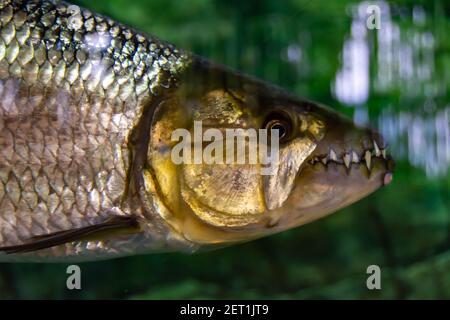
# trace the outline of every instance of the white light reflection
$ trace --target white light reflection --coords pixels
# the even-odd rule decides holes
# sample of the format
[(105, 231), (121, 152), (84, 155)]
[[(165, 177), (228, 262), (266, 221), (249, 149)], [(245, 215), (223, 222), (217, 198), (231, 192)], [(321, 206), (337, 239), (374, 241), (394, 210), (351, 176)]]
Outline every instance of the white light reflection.
[(399, 113), (395, 111), (391, 108), (385, 109), (379, 119), (379, 126), (380, 130), (393, 149), (396, 157), (403, 158), (407, 158), (412, 165), (423, 169), (430, 178), (446, 175), (450, 166), (450, 105), (444, 109), (431, 113), (425, 113), (421, 114), (403, 111)]
[[(437, 91), (436, 85), (432, 83), (434, 68), (434, 57), (435, 41), (432, 33), (413, 27), (402, 31), (399, 26), (392, 20), (390, 12), (390, 6), (386, 3), (380, 0), (379, 4), (381, 11), (381, 22), (382, 28), (377, 31), (377, 50), (376, 54), (377, 64), (377, 73), (374, 85), (376, 93), (385, 93), (399, 88), (404, 96), (415, 97), (422, 95), (425, 92), (429, 96), (436, 95)], [(423, 25), (426, 21), (426, 13), (419, 5), (413, 8), (413, 20), (416, 25)]]
[(336, 75), (333, 91), (337, 99), (341, 102), (348, 105), (360, 105), (366, 102), (369, 96), (369, 88), (370, 84), (369, 71), (369, 50), (367, 38), (367, 31), (366, 24), (367, 16), (366, 12), (368, 3), (364, 3), (358, 6), (358, 10), (354, 14), (351, 30), (351, 36), (345, 41), (342, 56), (342, 68)]
[(287, 51), (287, 57), (288, 61), (294, 64), (298, 64), (301, 62), (302, 58), (302, 50), (300, 46), (296, 44), (292, 44), (288, 46)]
[(85, 36), (85, 40), (84, 42), (87, 47), (89, 51), (98, 51), (102, 50), (106, 48), (110, 45), (112, 39), (110, 35), (106, 33), (95, 32), (95, 33), (88, 34)]

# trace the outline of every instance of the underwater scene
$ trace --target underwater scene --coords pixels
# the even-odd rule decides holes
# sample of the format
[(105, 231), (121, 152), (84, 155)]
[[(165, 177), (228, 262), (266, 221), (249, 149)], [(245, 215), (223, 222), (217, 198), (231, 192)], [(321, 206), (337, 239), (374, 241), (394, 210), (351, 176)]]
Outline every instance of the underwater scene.
[[(442, 0), (359, 1), (299, 0), (220, 1), (216, 0), (112, 0), (104, 1), (70, 0), (74, 4), (105, 16), (209, 60), (281, 87), (298, 96), (330, 107), (359, 125), (374, 128), (387, 140), (387, 150), (395, 161), (395, 169), (384, 187), (331, 215), (304, 225), (248, 242), (191, 253), (178, 252), (141, 254), (102, 261), (43, 263), (0, 263), (0, 299), (450, 299), (450, 2)], [(68, 276), (67, 267), (74, 264), (80, 267), (82, 290), (67, 290), (66, 281)], [(374, 269), (380, 275), (375, 289), (370, 287), (369, 279)], [(371, 19), (373, 12), (378, 13), (379, 19)]]

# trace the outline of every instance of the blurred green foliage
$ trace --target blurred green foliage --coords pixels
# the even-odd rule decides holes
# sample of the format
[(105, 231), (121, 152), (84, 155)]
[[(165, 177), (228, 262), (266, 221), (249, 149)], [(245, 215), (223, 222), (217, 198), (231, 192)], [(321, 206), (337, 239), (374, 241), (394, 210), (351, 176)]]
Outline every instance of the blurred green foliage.
[[(330, 217), (296, 229), (246, 244), (190, 256), (181, 254), (158, 254), (82, 264), (83, 290), (73, 293), (66, 289), (66, 264), (0, 264), (0, 298), (81, 298), (85, 299), (104, 298), (125, 299), (270, 298), (280, 299), (313, 298), (345, 299), (360, 298), (450, 298), (450, 177), (448, 172), (435, 177), (427, 177), (424, 170), (411, 164), (406, 157), (399, 157), (393, 184)], [(98, 1), (80, 0), (74, 2), (168, 41), (180, 47), (283, 86), (300, 95), (332, 106), (352, 117), (355, 110), (338, 102), (331, 92), (332, 84), (342, 63), (341, 55), (344, 42), (349, 36), (352, 22), (351, 8), (358, 1), (299, 0), (271, 1), (143, 0), (118, 0)], [(404, 31), (413, 30), (412, 13), (417, 5), (424, 9), (427, 19), (423, 27), (433, 34), (435, 40), (434, 59), (435, 69), (431, 81), (443, 88), (434, 98), (437, 111), (446, 107), (450, 90), (450, 25), (448, 1), (415, 1), (401, 0), (391, 4), (392, 18)], [(405, 98), (400, 87), (381, 93), (372, 93), (366, 105), (374, 125), (386, 105), (394, 106), (396, 112), (422, 113), (426, 94)], [(380, 265), (382, 272), (382, 290), (369, 291), (366, 287), (366, 267), (372, 264)], [(288, 59), (287, 50), (293, 44), (301, 47), (301, 57), (294, 63)], [(372, 79), (377, 70), (371, 70)]]

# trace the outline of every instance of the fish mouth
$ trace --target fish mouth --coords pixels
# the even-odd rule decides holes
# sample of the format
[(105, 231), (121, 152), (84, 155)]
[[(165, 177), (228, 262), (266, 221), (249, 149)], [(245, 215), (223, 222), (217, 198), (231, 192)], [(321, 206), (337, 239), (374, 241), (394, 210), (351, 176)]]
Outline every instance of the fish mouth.
[[(339, 146), (329, 145), (326, 153), (315, 151), (305, 162), (312, 167), (317, 166), (322, 170), (341, 170), (343, 177), (358, 173), (362, 176), (370, 180), (373, 175), (377, 175), (381, 172), (384, 172), (382, 184), (387, 185), (392, 181), (395, 164), (393, 158), (388, 154), (387, 147), (382, 138), (379, 134), (371, 134), (377, 138), (372, 138), (370, 143), (369, 138), (365, 139), (365, 143), (358, 145), (350, 145), (344, 148)], [(318, 149), (323, 151), (323, 148)]]

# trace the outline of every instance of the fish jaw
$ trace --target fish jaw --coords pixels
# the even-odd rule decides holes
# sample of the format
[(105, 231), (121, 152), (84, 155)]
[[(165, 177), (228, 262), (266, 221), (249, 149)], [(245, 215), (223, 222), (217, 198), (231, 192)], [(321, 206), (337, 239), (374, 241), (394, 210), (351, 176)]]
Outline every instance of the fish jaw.
[(360, 128), (347, 119), (320, 105), (314, 105), (314, 112), (319, 113), (325, 124), (325, 133), (323, 139), (319, 141), (316, 148), (303, 163), (296, 178), (294, 186), (290, 196), (282, 208), (274, 214), (279, 218), (272, 218), (274, 229), (287, 229), (308, 223), (337, 211), (369, 195), (381, 187), (387, 185), (392, 181), (395, 164), (391, 156), (386, 153), (387, 144), (380, 134), (368, 128)]

